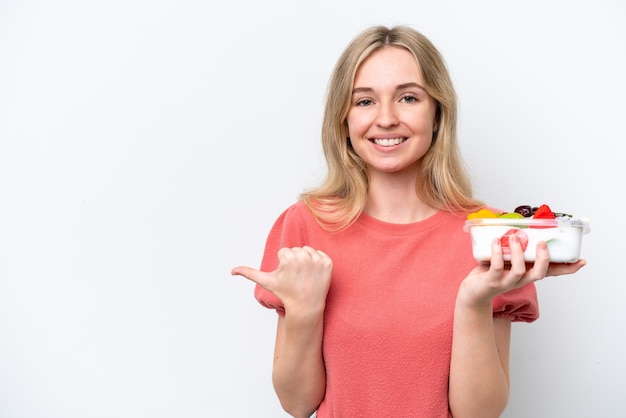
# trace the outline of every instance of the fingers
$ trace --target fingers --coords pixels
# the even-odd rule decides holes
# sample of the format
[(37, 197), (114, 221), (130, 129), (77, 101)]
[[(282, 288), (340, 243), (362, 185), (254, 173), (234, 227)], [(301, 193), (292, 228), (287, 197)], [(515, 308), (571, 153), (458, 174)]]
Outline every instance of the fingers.
[(573, 263), (551, 263), (547, 271), (546, 276), (557, 276), (569, 274), (572, 274), (576, 272), (586, 265), (586, 260), (581, 259)]
[(318, 266), (319, 268), (326, 269), (332, 266), (332, 260), (327, 254), (320, 250), (317, 250), (308, 246), (303, 247), (281, 248), (278, 253), (279, 263), (286, 264), (290, 262), (295, 263), (298, 267), (309, 266)]
[(314, 249), (310, 247), (303, 247), (304, 251), (305, 250), (311, 255), (312, 259), (313, 259), (323, 267), (327, 267), (330, 265), (332, 265), (332, 261), (330, 257), (325, 253), (323, 251)]
[(520, 238), (515, 235), (510, 235), (506, 254), (511, 256), (509, 261), (505, 261), (500, 239), (495, 239), (492, 243), (492, 256), (489, 264), (480, 264), (474, 268), (464, 281), (464, 289), (471, 289), (466, 292), (472, 303), (484, 301), (487, 297), (490, 300), (497, 295), (521, 287), (549, 276), (557, 276), (575, 273), (587, 264), (585, 260), (579, 260), (574, 263), (551, 263), (548, 248), (546, 242), (538, 242), (536, 249), (535, 261), (531, 264), (526, 261)]
[(527, 281), (535, 281), (543, 279), (546, 275), (548, 268), (550, 265), (550, 257), (546, 242), (540, 241), (536, 247), (536, 251), (535, 262), (526, 274)]
[(276, 286), (278, 282), (285, 281), (285, 278), (292, 282), (294, 278), (304, 278), (318, 279), (316, 278), (328, 279), (333, 265), (331, 258), (325, 252), (306, 246), (302, 247), (282, 248), (277, 252), (279, 264), (277, 269), (273, 272), (265, 272), (246, 266), (240, 266), (236, 267), (231, 270), (231, 275), (240, 275), (271, 291)]
[[(542, 241), (537, 244), (535, 260), (531, 267), (526, 269), (521, 275), (518, 283), (518, 287), (531, 282), (537, 281), (549, 276), (555, 276), (571, 274), (576, 272), (586, 265), (586, 261), (581, 259), (573, 263), (555, 263), (550, 261), (550, 256), (548, 247), (546, 243)], [(519, 261), (520, 270), (522, 265), (523, 255), (515, 258)], [(513, 266), (514, 255), (512, 250), (512, 266)]]
[(504, 265), (503, 252), (500, 239), (499, 238), (495, 238), (492, 243), (492, 254), (490, 264), (490, 271), (496, 271), (500, 272), (504, 269)]
[(234, 275), (238, 275), (244, 277), (249, 280), (264, 287), (265, 287), (267, 280), (268, 274), (253, 268), (245, 266), (239, 266), (232, 269), (231, 274)]
[(323, 251), (314, 249), (314, 248), (308, 246), (304, 246), (302, 247), (282, 248), (279, 250), (279, 254), (285, 254), (291, 252), (295, 253), (302, 252), (309, 254), (310, 256), (317, 257), (317, 256), (328, 257)]
[(520, 287), (530, 282), (539, 280), (545, 277), (548, 268), (550, 264), (549, 259), (549, 254), (545, 242), (540, 242), (537, 246), (535, 263), (529, 268), (524, 256), (524, 249), (518, 236), (514, 234), (509, 236), (509, 247), (510, 261), (506, 264), (503, 259), (503, 252), (500, 241), (497, 238), (492, 245), (492, 254), (491, 265), (489, 270), (493, 280), (500, 283), (497, 286), (508, 290), (513, 288)]

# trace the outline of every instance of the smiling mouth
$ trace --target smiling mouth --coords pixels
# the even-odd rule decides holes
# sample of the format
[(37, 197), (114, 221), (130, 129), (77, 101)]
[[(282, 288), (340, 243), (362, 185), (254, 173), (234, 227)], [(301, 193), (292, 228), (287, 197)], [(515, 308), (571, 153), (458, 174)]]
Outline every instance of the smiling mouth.
[(407, 139), (405, 138), (386, 138), (382, 139), (374, 138), (372, 141), (377, 145), (385, 147), (393, 146), (398, 145), (405, 141)]

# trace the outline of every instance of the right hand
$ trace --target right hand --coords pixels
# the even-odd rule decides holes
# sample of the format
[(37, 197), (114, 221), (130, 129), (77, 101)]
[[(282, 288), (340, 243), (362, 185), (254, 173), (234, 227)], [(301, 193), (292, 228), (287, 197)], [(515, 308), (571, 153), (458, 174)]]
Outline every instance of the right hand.
[(494, 240), (492, 244), (492, 255), (490, 263), (477, 266), (462, 282), (457, 298), (461, 297), (471, 305), (491, 305), (493, 298), (498, 295), (542, 279), (548, 276), (555, 276), (575, 273), (586, 264), (586, 260), (579, 260), (574, 263), (551, 263), (547, 244), (542, 241), (537, 244), (536, 255), (534, 263), (527, 263), (524, 258), (524, 252), (519, 237), (515, 234), (510, 237), (511, 260), (507, 264), (504, 260), (501, 243), (499, 239)]
[(272, 272), (264, 272), (250, 267), (242, 266), (235, 267), (230, 274), (243, 276), (261, 286), (272, 293), (282, 301), (286, 312), (296, 310), (304, 313), (323, 312), (330, 282), (333, 265), (331, 258), (324, 252), (305, 246), (303, 247), (283, 248), (278, 251), (278, 259), (279, 263), (277, 269)]

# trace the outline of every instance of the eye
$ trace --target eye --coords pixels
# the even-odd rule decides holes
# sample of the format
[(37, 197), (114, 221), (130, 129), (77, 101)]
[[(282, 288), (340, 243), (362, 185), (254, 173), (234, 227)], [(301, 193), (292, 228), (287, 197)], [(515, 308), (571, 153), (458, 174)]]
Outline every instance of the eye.
[(407, 94), (401, 97), (401, 101), (407, 103), (414, 103), (419, 101), (419, 99), (416, 95), (412, 94)]
[(356, 106), (362, 106), (360, 107), (371, 106), (373, 103), (373, 101), (369, 99), (360, 99), (355, 102)]

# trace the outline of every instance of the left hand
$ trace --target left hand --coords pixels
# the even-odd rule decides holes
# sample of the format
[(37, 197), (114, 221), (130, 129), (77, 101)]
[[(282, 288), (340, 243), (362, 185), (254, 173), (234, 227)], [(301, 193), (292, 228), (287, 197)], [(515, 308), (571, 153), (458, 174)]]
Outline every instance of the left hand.
[(575, 273), (587, 263), (581, 259), (573, 263), (550, 263), (547, 245), (544, 241), (537, 244), (535, 262), (527, 263), (524, 259), (523, 250), (519, 239), (515, 234), (510, 237), (511, 258), (510, 262), (504, 262), (502, 249), (499, 239), (495, 239), (492, 245), (492, 255), (490, 264), (481, 264), (474, 268), (462, 283), (458, 294), (466, 303), (478, 306), (492, 303), (493, 298), (499, 294), (521, 287), (529, 283), (537, 281), (549, 276), (556, 276)]

